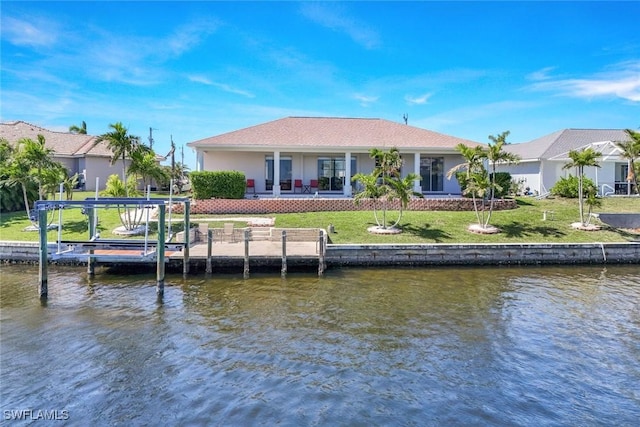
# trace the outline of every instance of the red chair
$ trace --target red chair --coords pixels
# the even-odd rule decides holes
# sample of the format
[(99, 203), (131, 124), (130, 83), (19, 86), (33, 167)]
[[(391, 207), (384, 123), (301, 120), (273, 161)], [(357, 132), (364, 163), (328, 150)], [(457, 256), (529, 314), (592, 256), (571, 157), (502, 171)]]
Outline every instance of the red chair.
[(248, 193), (251, 189), (251, 192), (255, 194), (255, 183), (254, 179), (247, 179), (246, 184), (246, 190)]
[(302, 192), (303, 187), (302, 180), (300, 179), (295, 179), (294, 182), (294, 193), (295, 193), (297, 189), (300, 189), (301, 194)]
[(318, 180), (316, 180), (312, 179), (311, 181), (310, 179), (310, 188), (312, 192), (315, 187), (316, 191), (318, 190)]

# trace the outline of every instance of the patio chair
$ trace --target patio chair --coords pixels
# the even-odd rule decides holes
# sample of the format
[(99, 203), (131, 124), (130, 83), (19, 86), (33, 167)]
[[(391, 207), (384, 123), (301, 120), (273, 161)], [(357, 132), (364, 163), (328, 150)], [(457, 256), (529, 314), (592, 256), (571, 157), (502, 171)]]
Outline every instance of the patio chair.
[(235, 240), (234, 223), (225, 223), (222, 232), (222, 241), (224, 241), (235, 242)]
[(310, 181), (310, 186), (309, 184), (310, 190), (311, 191), (313, 191), (314, 187), (315, 188), (317, 192), (318, 188), (318, 180), (313, 179), (311, 180)]
[(254, 179), (247, 179), (246, 182), (246, 191), (247, 193), (250, 191), (255, 194), (255, 183)]
[(294, 194), (299, 188), (301, 193), (303, 192), (303, 187), (302, 180), (300, 179), (295, 179), (294, 182)]

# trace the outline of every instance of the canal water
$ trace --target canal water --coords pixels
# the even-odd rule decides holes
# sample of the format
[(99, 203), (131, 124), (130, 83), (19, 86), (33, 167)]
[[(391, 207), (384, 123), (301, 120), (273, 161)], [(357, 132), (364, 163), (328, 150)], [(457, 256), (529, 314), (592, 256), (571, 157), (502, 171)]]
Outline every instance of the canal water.
[(1, 266), (0, 287), (1, 328), (0, 365), (2, 425), (40, 425), (311, 426), (637, 426), (640, 419), (640, 270), (638, 266), (509, 268), (351, 269), (327, 271), (321, 279), (314, 274), (254, 275), (245, 280), (241, 275), (168, 277), (163, 301), (155, 299), (155, 274), (127, 274), (102, 271), (90, 280), (82, 268), (51, 267), (48, 302), (42, 304), (37, 295), (37, 267)]

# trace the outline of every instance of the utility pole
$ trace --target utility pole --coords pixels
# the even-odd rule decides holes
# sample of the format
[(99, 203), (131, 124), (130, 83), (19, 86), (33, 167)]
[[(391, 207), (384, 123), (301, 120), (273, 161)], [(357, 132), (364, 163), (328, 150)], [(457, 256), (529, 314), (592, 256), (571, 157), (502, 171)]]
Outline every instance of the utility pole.
[[(151, 149), (153, 148), (153, 144), (154, 140), (153, 138), (152, 131), (154, 130), (151, 126), (149, 129), (149, 138), (148, 136), (149, 144), (149, 148)], [(156, 128), (155, 130), (157, 130)]]

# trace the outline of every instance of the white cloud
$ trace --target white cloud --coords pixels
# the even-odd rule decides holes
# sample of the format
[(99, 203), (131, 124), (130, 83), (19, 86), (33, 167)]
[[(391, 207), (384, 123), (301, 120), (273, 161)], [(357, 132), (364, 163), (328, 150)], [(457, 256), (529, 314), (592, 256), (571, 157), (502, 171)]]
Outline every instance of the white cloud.
[(212, 85), (213, 83), (210, 79), (204, 76), (198, 75), (191, 75), (187, 77), (191, 82), (200, 83), (206, 85)]
[(255, 96), (253, 93), (231, 86), (227, 84), (215, 82), (208, 78), (204, 76), (200, 75), (191, 75), (187, 78), (193, 82), (215, 87), (225, 92), (234, 94), (241, 95), (248, 98), (254, 98)]
[(53, 45), (57, 39), (56, 27), (53, 23), (34, 18), (33, 20), (27, 21), (10, 17), (4, 17), (2, 20), (1, 30), (2, 38), (7, 40), (12, 44), (20, 46), (44, 47)]
[(376, 96), (371, 96), (360, 94), (355, 94), (354, 93), (353, 98), (360, 102), (360, 106), (367, 107), (376, 102), (380, 98)]
[(527, 80), (540, 81), (547, 80), (551, 78), (549, 75), (556, 67), (545, 67), (545, 68), (533, 72), (526, 76)]
[(216, 31), (219, 26), (218, 22), (214, 20), (203, 20), (190, 23), (177, 28), (169, 37), (159, 43), (160, 46), (167, 46), (169, 52), (174, 56), (179, 56), (200, 44), (203, 39)]
[(580, 78), (555, 79), (550, 76), (547, 80), (532, 84), (531, 89), (535, 90), (556, 92), (562, 95), (579, 98), (585, 98), (589, 99), (597, 97), (616, 97), (635, 102), (640, 102), (640, 60), (626, 62), (614, 65), (610, 70), (597, 73), (591, 76)]
[(368, 49), (374, 49), (380, 45), (380, 41), (377, 32), (367, 27), (365, 24), (347, 16), (342, 9), (341, 5), (334, 3), (324, 3), (306, 2), (302, 4), (301, 11), (304, 16), (314, 22), (335, 31), (347, 34), (352, 40)]
[(406, 95), (404, 99), (408, 104), (413, 105), (423, 105), (427, 103), (429, 99), (432, 95), (431, 93), (427, 93), (419, 96), (414, 96)]

